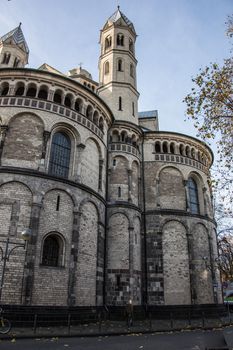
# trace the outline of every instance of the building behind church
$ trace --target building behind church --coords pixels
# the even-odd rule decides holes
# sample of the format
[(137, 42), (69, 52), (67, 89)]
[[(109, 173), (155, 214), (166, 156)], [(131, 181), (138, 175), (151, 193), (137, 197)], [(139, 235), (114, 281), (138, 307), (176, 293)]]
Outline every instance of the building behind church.
[[(1, 132), (0, 155), (0, 238), (3, 255), (7, 238), (14, 243), (22, 243), (21, 232), (30, 228), (31, 236), (26, 250), (19, 248), (13, 250), (6, 265), (1, 296), (1, 304), (77, 306), (125, 305), (131, 298), (134, 305), (184, 305), (222, 303), (218, 271), (213, 264), (217, 256), (215, 222), (213, 216), (209, 170), (213, 161), (212, 151), (207, 145), (193, 137), (178, 133), (159, 130), (157, 110), (138, 112), (138, 98), (135, 49), (136, 35), (134, 25), (119, 9), (107, 20), (100, 34), (99, 81), (94, 81), (90, 73), (81, 67), (72, 69), (65, 75), (46, 63), (37, 69), (25, 68), (28, 62), (29, 50), (20, 25), (0, 38), (0, 122)], [(0, 278), (4, 266), (0, 265)]]

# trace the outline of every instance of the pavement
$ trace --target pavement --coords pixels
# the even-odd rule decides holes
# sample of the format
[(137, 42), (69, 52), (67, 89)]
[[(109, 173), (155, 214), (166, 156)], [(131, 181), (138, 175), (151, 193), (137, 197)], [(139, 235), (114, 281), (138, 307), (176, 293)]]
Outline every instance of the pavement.
[[(209, 330), (222, 330), (229, 328), (233, 323), (233, 315), (230, 317), (219, 319), (206, 319), (184, 320), (150, 320), (134, 321), (132, 326), (128, 327), (126, 322), (120, 321), (109, 321), (109, 320), (92, 323), (66, 326), (48, 327), (41, 327), (37, 326), (24, 328), (22, 327), (12, 327), (11, 331), (7, 334), (3, 335), (0, 334), (0, 340), (24, 339), (43, 338), (54, 338), (61, 337), (65, 338), (70, 337), (90, 337), (111, 336), (137, 334), (137, 335), (144, 334), (155, 334), (179, 332), (188, 332), (196, 330), (206, 331)], [(228, 338), (233, 338), (233, 332)]]

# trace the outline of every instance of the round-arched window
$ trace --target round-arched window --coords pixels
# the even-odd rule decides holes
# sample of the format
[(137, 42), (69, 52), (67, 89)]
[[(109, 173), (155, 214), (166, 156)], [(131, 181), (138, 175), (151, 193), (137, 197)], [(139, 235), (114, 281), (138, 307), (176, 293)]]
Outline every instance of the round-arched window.
[(197, 185), (194, 179), (193, 178), (189, 178), (188, 180), (188, 184), (189, 200), (189, 204), (190, 212), (194, 214), (199, 214), (199, 207), (198, 194), (198, 190)]
[(66, 134), (61, 132), (58, 132), (54, 134), (52, 141), (51, 153), (50, 157), (49, 168), (49, 173), (53, 175), (61, 177), (68, 178), (69, 170), (70, 159), (71, 147), (71, 143), (70, 139)]
[(56, 234), (52, 234), (45, 238), (43, 245), (42, 264), (42, 265), (55, 267), (62, 266), (63, 245), (63, 243), (60, 237)]

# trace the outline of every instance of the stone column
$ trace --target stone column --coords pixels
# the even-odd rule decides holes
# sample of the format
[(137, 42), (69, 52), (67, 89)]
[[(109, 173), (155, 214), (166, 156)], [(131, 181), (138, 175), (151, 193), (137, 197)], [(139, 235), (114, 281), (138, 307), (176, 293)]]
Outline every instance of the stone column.
[(7, 125), (2, 125), (0, 128), (0, 166), (2, 163), (2, 157), (3, 149), (5, 141), (6, 135), (7, 135), (8, 127)]
[(39, 168), (40, 171), (45, 171), (45, 161), (47, 146), (47, 144), (51, 134), (51, 132), (45, 130), (43, 133), (43, 138), (42, 151), (41, 160)]
[(128, 169), (128, 202), (131, 203), (132, 203), (132, 170), (130, 169)]
[(185, 187), (186, 203), (186, 208), (187, 212), (190, 212), (190, 208), (189, 205), (190, 201), (189, 194), (188, 185), (188, 181), (186, 180), (183, 181)]
[(81, 143), (77, 145), (77, 149), (78, 149), (76, 162), (77, 166), (77, 171), (75, 177), (75, 181), (77, 182), (81, 182), (81, 167), (83, 152), (86, 146), (83, 144)]
[(159, 187), (160, 183), (160, 181), (157, 177), (155, 185), (156, 193), (155, 201), (156, 207), (160, 207), (160, 185)]
[(96, 281), (96, 305), (99, 306), (103, 305), (103, 300), (104, 300), (103, 296), (105, 287), (104, 284), (104, 274), (105, 244), (105, 228), (104, 224), (100, 221), (98, 223), (98, 229), (97, 250), (97, 260)]
[(188, 251), (189, 263), (190, 284), (191, 299), (191, 303), (194, 304), (195, 304), (197, 296), (195, 285), (194, 265), (193, 262), (193, 237), (191, 234), (187, 234)]
[(42, 196), (33, 196), (33, 200), (31, 212), (30, 223), (30, 228), (32, 232), (32, 236), (30, 240), (27, 245), (27, 248), (25, 260), (25, 266), (23, 284), (22, 299), (22, 303), (25, 304), (30, 305), (32, 300), (32, 296), (34, 280), (35, 259), (37, 243), (37, 240), (39, 228), (40, 213), (42, 205)]
[(78, 253), (79, 233), (79, 229), (81, 213), (76, 206), (73, 211), (73, 221), (72, 238), (71, 245), (70, 260), (69, 271), (68, 292), (68, 297), (67, 304), (70, 306), (74, 306), (76, 302), (75, 294), (76, 282), (77, 259)]
[(206, 193), (207, 190), (206, 187), (203, 187), (202, 189), (203, 193), (203, 197), (204, 207), (204, 215), (207, 216), (208, 216), (207, 204)]
[(99, 161), (99, 179), (98, 188), (101, 192), (102, 191), (102, 187), (103, 173), (103, 167), (104, 161), (105, 160), (101, 159)]
[(51, 101), (52, 102), (54, 97), (55, 91), (53, 90), (49, 90), (48, 95), (48, 101)]
[(133, 301), (134, 282), (134, 245), (134, 227), (130, 226), (129, 225), (128, 231), (129, 229), (129, 274), (130, 278), (129, 287), (129, 296), (132, 301)]
[(9, 87), (8, 95), (13, 96), (15, 93), (15, 89), (16, 85), (14, 84), (10, 84)]
[(215, 268), (213, 258), (214, 254), (213, 253), (213, 243), (212, 239), (210, 235), (208, 235), (209, 254), (210, 259), (210, 263), (211, 281), (213, 293), (213, 302), (216, 303), (217, 303), (217, 291), (215, 285), (214, 287), (214, 283), (216, 283), (216, 279)]

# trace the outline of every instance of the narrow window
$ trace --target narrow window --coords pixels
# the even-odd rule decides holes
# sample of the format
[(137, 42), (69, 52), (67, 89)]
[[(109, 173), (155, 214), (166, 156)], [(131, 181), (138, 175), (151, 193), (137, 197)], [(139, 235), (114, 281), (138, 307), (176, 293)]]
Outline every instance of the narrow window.
[(113, 166), (116, 166), (116, 159), (113, 159)]
[(170, 146), (170, 152), (171, 154), (175, 154), (175, 148), (173, 143), (171, 143)]
[(57, 196), (56, 210), (57, 211), (59, 211), (60, 205), (60, 195)]
[(168, 153), (168, 150), (167, 143), (163, 143), (162, 149), (163, 147), (163, 153)]
[(118, 187), (118, 198), (121, 198), (121, 187)]
[(124, 46), (124, 35), (122, 34), (117, 34), (117, 45), (120, 46)]
[(13, 67), (16, 68), (17, 68), (20, 62), (20, 60), (16, 57), (14, 60)]
[(118, 108), (121, 112), (122, 110), (122, 97), (119, 97), (119, 104)]
[(50, 158), (49, 169), (49, 173), (53, 175), (61, 177), (68, 178), (69, 170), (70, 158), (71, 146), (71, 142), (68, 136), (63, 133), (59, 132), (54, 134), (52, 141), (51, 153)]
[(188, 184), (189, 200), (189, 204), (190, 212), (194, 214), (198, 214), (199, 213), (199, 209), (198, 192), (197, 185), (194, 179), (193, 178), (189, 178), (188, 180)]
[(132, 104), (132, 115), (135, 116), (134, 103), (133, 101)]
[(161, 151), (160, 142), (156, 142), (155, 147), (155, 152), (157, 153), (161, 153)]
[(105, 64), (104, 74), (105, 72), (105, 74), (109, 74), (109, 63), (108, 60)]
[(118, 71), (122, 71), (122, 60), (120, 59), (119, 58), (117, 67)]
[(129, 39), (129, 49), (133, 54), (134, 49), (133, 48), (133, 43), (132, 39)]
[(130, 64), (130, 76), (133, 77), (134, 77), (134, 68), (132, 64)]
[(44, 240), (43, 247), (42, 261), (42, 265), (49, 266), (57, 267), (62, 265), (62, 260), (63, 246), (61, 238), (57, 235), (55, 234), (51, 234)]
[(107, 36), (105, 40), (105, 50), (111, 47), (112, 41), (112, 40), (111, 36)]

